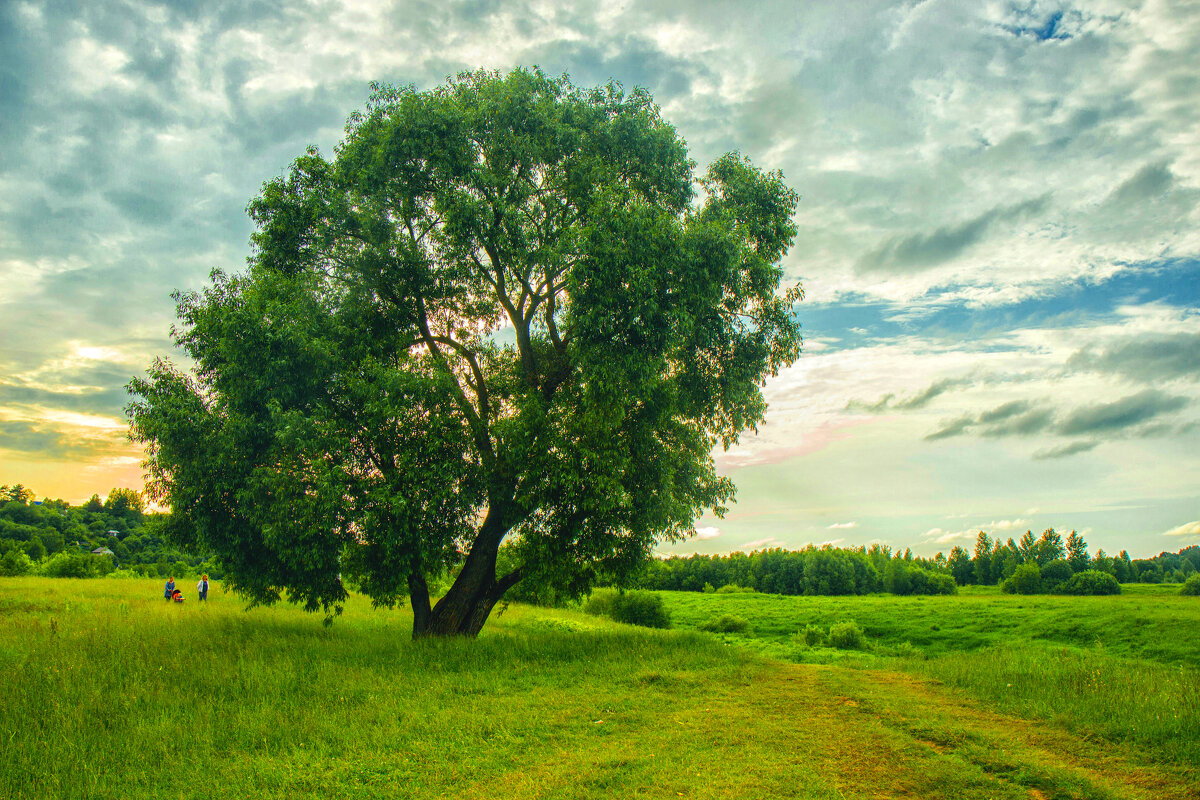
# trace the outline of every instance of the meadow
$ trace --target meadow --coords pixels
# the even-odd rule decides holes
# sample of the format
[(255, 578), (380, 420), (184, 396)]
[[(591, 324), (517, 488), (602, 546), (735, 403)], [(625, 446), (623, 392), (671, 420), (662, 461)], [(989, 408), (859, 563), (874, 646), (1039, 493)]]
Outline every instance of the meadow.
[[(373, 608), (357, 595), (332, 626), (289, 606), (249, 610), (216, 586), (207, 605), (164, 603), (157, 581), (12, 578), (0, 583), (0, 789), (3, 798), (287, 798), (296, 797), (409, 798), (791, 797), (806, 798), (1193, 798), (1198, 796), (1196, 679), (1200, 601), (1144, 591), (1110, 598), (1013, 597), (983, 592), (943, 598), (820, 598), (664, 593), (675, 627), (663, 632), (627, 626), (574, 611), (511, 605), (490, 621), (479, 640), (411, 640), (408, 612)], [(805, 644), (797, 630), (851, 619), (864, 631), (863, 650)], [(693, 631), (717, 615), (739, 615), (750, 622), (742, 635)], [(1057, 694), (1093, 709), (1081, 711), (1049, 697)], [(1162, 724), (1144, 730), (1152, 706)], [(1104, 703), (1121, 708), (1098, 718)]]
[[(1200, 605), (1194, 597), (1179, 597), (1179, 585), (1125, 585), (1123, 595), (1106, 597), (1022, 596), (1001, 594), (996, 587), (964, 587), (956, 596), (789, 597), (759, 594), (662, 593), (677, 628), (698, 629), (714, 619), (733, 617), (748, 623), (745, 632), (721, 634), (722, 640), (773, 657), (792, 661), (897, 670), (958, 688), (982, 706), (1057, 724), (1082, 736), (1106, 740), (1140, 750), (1142, 757), (1165, 764), (1200, 766), (1200, 636)], [(825, 630), (844, 622), (854, 622), (864, 633), (861, 648), (838, 649), (825, 642), (809, 645), (797, 632), (809, 626)]]

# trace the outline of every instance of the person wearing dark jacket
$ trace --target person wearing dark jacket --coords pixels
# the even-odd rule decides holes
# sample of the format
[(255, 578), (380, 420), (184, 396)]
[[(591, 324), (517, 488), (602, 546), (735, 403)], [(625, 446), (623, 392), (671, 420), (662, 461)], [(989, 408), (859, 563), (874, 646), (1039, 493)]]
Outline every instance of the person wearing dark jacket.
[(164, 599), (170, 600), (176, 588), (173, 576), (168, 579), (165, 586), (164, 595)]

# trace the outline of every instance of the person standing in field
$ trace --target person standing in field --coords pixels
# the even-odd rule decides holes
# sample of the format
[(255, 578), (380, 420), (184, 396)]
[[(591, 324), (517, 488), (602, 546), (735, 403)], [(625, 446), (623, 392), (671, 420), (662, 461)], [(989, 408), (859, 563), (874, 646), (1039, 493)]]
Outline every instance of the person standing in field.
[(166, 583), (164, 591), (164, 599), (170, 600), (175, 589), (175, 584), (173, 576), (171, 576)]
[(197, 585), (198, 601), (202, 602), (206, 601), (207, 594), (209, 586), (207, 574), (203, 574)]

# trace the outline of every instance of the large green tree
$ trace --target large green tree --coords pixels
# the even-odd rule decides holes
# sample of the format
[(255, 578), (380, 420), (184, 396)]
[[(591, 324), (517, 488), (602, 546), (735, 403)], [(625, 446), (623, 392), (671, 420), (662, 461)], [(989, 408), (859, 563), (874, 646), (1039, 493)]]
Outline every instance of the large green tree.
[[(178, 295), (177, 343), (195, 363), (190, 374), (161, 359), (131, 385), (131, 434), (147, 448), (150, 492), (171, 507), (176, 536), (219, 554), (232, 584), (256, 603), (288, 598), (330, 613), (346, 596), (340, 576), (353, 574), (376, 603), (412, 602), (415, 634), (478, 634), (495, 603), (518, 581), (534, 579), (577, 594), (601, 571), (618, 575), (640, 564), (656, 540), (686, 537), (702, 511), (721, 512), (734, 493), (731, 481), (716, 474), (710, 452), (763, 419), (762, 382), (798, 357), (802, 339), (792, 311), (801, 289), (781, 287), (781, 260), (794, 238), (795, 195), (778, 172), (764, 173), (736, 154), (723, 155), (698, 179), (684, 143), (643, 89), (625, 94), (615, 83), (587, 91), (535, 71), (465, 74), (431, 91), (377, 87), (330, 160), (311, 149), (249, 204), (256, 227), (248, 272), (233, 277), (217, 272), (205, 291)], [(497, 549), (506, 537), (512, 542), (511, 568), (497, 574)], [(446, 573), (456, 577), (433, 607), (430, 584)]]

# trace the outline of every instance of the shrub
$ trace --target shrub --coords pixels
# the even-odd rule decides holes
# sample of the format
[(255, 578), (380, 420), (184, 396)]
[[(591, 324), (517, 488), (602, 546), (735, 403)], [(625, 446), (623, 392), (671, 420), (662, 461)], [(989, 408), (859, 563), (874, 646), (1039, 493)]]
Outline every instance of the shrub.
[(22, 548), (13, 548), (0, 559), (0, 576), (17, 576), (26, 574), (34, 569), (33, 561)]
[(1200, 573), (1192, 573), (1183, 584), (1180, 590), (1180, 595), (1191, 596), (1200, 596)]
[(584, 604), (583, 611), (589, 614), (599, 616), (612, 616), (613, 601), (617, 597), (617, 593), (610, 590), (600, 590), (593, 593)]
[(953, 577), (948, 574), (936, 572), (926, 571), (927, 580), (925, 593), (931, 595), (948, 595), (957, 594), (957, 585)]
[(1120, 585), (1115, 577), (1106, 572), (1094, 570), (1086, 570), (1076, 574), (1071, 578), (1058, 586), (1056, 591), (1061, 594), (1076, 595), (1113, 595), (1121, 593)]
[(1044, 592), (1055, 592), (1059, 586), (1067, 581), (1073, 576), (1074, 572), (1069, 563), (1062, 559), (1056, 559), (1043, 566), (1040, 571)]
[(1001, 588), (1005, 593), (1025, 594), (1036, 594), (1042, 591), (1041, 571), (1035, 563), (1030, 562), (1018, 566), (1013, 575), (1004, 581)]
[(646, 591), (630, 591), (616, 596), (613, 600), (611, 614), (612, 618), (619, 622), (653, 628), (670, 628), (670, 616), (663, 604), (662, 597), (655, 593)]
[(824, 630), (815, 624), (809, 623), (805, 627), (800, 633), (800, 635), (807, 646), (817, 646), (825, 643), (826, 637)]
[(98, 567), (101, 560), (89, 554), (69, 554), (65, 552), (59, 552), (43, 563), (38, 571), (43, 575), (49, 577), (90, 578), (95, 577), (99, 572)]
[(661, 597), (653, 592), (635, 591), (620, 593), (610, 590), (603, 590), (593, 593), (584, 606), (584, 613), (608, 616), (619, 622), (657, 628), (670, 627), (669, 614), (663, 605)]
[(832, 625), (829, 632), (829, 641), (832, 646), (839, 649), (862, 649), (864, 642), (863, 632), (853, 620)]
[(755, 589), (751, 587), (744, 587), (734, 583), (724, 585), (715, 591), (720, 594), (745, 593), (754, 593)]
[(749, 628), (749, 623), (744, 619), (740, 617), (732, 615), (723, 615), (718, 618), (710, 620), (700, 626), (701, 630), (718, 633), (745, 633)]
[(703, 587), (703, 593), (710, 594), (715, 593), (715, 588), (710, 582), (706, 582)]

